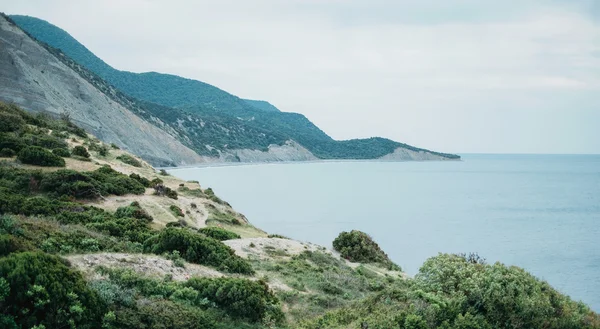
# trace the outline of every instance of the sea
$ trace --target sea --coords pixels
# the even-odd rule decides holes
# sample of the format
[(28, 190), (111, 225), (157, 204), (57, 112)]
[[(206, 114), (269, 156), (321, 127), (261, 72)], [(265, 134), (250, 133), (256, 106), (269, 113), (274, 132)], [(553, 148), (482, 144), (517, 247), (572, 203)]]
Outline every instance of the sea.
[(277, 233), (299, 240), (330, 246), (339, 232), (357, 229), (370, 234), (386, 253), (410, 275), (416, 274), (424, 260), (440, 253), (476, 252), (490, 263), (498, 262), (521, 267), (573, 298), (584, 302), (596, 311), (600, 311), (600, 155), (478, 155), (465, 154), (460, 161), (421, 162), (331, 161), (304, 163), (253, 164), (246, 165), (174, 169), (170, 173), (185, 180), (198, 180), (203, 188), (212, 187), (215, 193), (248, 218), (252, 224), (270, 233)]

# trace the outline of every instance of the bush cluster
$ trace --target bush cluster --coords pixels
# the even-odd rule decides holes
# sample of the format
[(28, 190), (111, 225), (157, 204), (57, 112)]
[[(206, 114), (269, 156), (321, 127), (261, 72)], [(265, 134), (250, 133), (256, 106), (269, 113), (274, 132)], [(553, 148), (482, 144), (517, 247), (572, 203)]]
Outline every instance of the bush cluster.
[(109, 280), (122, 290), (131, 289), (146, 297), (160, 298), (182, 304), (203, 308), (212, 307), (223, 311), (229, 316), (237, 319), (241, 319), (251, 322), (259, 323), (267, 319), (275, 323), (281, 324), (283, 317), (278, 300), (270, 290), (267, 284), (262, 280), (256, 281), (240, 278), (192, 278), (184, 282), (161, 281), (141, 276), (131, 270), (100, 268), (100, 273), (108, 276)]
[(52, 153), (57, 156), (62, 157), (70, 157), (71, 155), (68, 149), (66, 148), (56, 148), (52, 150)]
[(185, 216), (182, 210), (182, 209), (175, 205), (170, 205), (169, 210), (177, 217), (183, 217)]
[(143, 220), (148, 222), (152, 222), (153, 218), (143, 209), (137, 201), (133, 201), (129, 206), (123, 207), (118, 208), (115, 213), (115, 217), (120, 218), (134, 218)]
[(303, 327), (304, 328), (345, 328), (363, 326), (370, 328), (389, 328), (393, 327), (427, 329), (439, 328), (444, 329), (512, 329), (516, 328), (581, 329), (589, 329), (600, 328), (600, 317), (583, 304), (574, 301), (558, 292), (547, 283), (536, 278), (522, 269), (514, 266), (506, 266), (500, 263), (489, 265), (463, 255), (440, 254), (427, 260), (412, 281), (400, 280), (394, 284), (352, 306), (331, 312)]
[(115, 157), (122, 162), (135, 167), (142, 167), (142, 163), (138, 160), (135, 158), (127, 154), (122, 154), (122, 155)]
[(89, 158), (90, 156), (89, 152), (88, 151), (84, 146), (78, 145), (79, 146), (75, 146), (72, 151), (72, 155), (81, 157), (85, 158)]
[(242, 237), (238, 234), (218, 227), (204, 227), (199, 230), (199, 232), (207, 236), (221, 241), (235, 239), (239, 239)]
[(144, 243), (144, 247), (145, 251), (157, 254), (162, 254), (168, 252), (178, 251), (188, 262), (204, 265), (213, 266), (222, 271), (233, 273), (248, 274), (253, 274), (254, 271), (248, 262), (236, 255), (233, 250), (226, 245), (219, 241), (191, 231), (187, 229), (173, 228), (166, 228), (160, 232), (157, 236), (151, 238)]
[(66, 165), (64, 159), (41, 147), (37, 146), (29, 146), (22, 149), (18, 154), (17, 159), (23, 163), (26, 164), (54, 167), (63, 167)]
[(5, 328), (31, 328), (35, 326), (49, 328), (75, 327), (80, 328), (100, 328), (102, 324), (102, 319), (107, 306), (99, 299), (97, 294), (88, 288), (81, 274), (70, 268), (67, 262), (58, 257), (38, 252), (24, 252), (14, 253), (0, 259), (0, 307), (3, 311), (0, 320)]
[(400, 268), (392, 262), (385, 253), (371, 237), (367, 234), (357, 230), (353, 230), (350, 232), (341, 232), (333, 242), (334, 249), (340, 253), (342, 257), (352, 262), (375, 263), (381, 264), (391, 269), (400, 270)]

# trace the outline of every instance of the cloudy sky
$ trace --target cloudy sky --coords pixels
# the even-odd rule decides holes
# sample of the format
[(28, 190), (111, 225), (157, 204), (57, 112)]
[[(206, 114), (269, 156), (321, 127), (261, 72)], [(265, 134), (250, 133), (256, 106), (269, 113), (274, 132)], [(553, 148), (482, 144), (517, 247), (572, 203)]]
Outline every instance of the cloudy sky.
[(337, 140), (378, 135), (419, 146), (446, 152), (479, 153), (600, 153), (600, 1), (590, 0), (363, 0), (238, 0), (193, 1), (111, 0), (98, 1), (36, 0), (3, 0), (0, 10), (8, 14), (24, 14), (42, 18), (66, 30), (106, 62), (119, 69), (137, 72), (152, 71), (171, 73), (207, 82), (241, 97), (267, 100), (282, 110), (302, 113)]

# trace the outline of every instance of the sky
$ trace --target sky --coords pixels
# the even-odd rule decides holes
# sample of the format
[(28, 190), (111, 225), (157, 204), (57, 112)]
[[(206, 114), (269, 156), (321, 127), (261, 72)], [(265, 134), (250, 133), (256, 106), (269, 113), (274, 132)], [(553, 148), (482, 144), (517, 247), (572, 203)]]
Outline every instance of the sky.
[(335, 139), (381, 136), (437, 151), (463, 153), (600, 153), (600, 1), (592, 0), (345, 0), (218, 0), (213, 1), (159, 0), (0, 0), (0, 11), (42, 18), (66, 30), (95, 54), (117, 69), (138, 72), (152, 71), (175, 74), (209, 83), (240, 97), (267, 100), (283, 111), (302, 113)]

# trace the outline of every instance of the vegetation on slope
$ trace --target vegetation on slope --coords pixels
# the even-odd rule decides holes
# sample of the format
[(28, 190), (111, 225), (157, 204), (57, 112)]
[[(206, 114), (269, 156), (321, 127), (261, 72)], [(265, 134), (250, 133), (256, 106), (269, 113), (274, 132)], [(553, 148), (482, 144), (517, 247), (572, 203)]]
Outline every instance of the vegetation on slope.
[[(138, 174), (127, 176), (106, 165), (92, 171), (54, 168), (42, 170), (19, 164), (18, 160), (6, 159), (0, 162), (0, 309), (0, 327), (5, 328), (201, 328), (219, 328), (254, 327), (263, 320), (274, 324), (282, 322), (282, 314), (277, 300), (265, 284), (241, 277), (235, 278), (195, 279), (178, 284), (135, 277), (130, 272), (116, 273), (107, 269), (100, 274), (110, 277), (90, 280), (57, 255), (69, 255), (77, 253), (116, 252), (141, 253), (145, 249), (150, 252), (174, 254), (178, 252), (190, 262), (215, 267), (227, 273), (253, 274), (253, 270), (250, 264), (238, 256), (227, 246), (218, 240), (188, 228), (169, 228), (158, 231), (150, 226), (154, 220), (137, 201), (111, 212), (88, 204), (89, 201), (102, 200), (113, 195), (143, 195), (152, 181)], [(43, 126), (61, 130), (61, 137), (46, 140), (46, 147), (50, 147), (74, 136), (68, 131), (76, 131), (65, 118), (58, 120), (42, 116), (32, 117), (16, 107), (0, 104), (0, 114), (10, 114), (21, 119), (4, 128), (5, 144), (16, 149), (25, 145), (32, 132), (44, 136), (52, 136)], [(86, 137), (88, 145), (96, 144)]]
[[(396, 148), (401, 147), (416, 151), (428, 151), (383, 138), (356, 139), (344, 141), (336, 141), (322, 131), (301, 114), (281, 112), (271, 105), (262, 101), (243, 100), (220, 89), (205, 83), (172, 75), (150, 72), (141, 74), (116, 70), (97, 57), (65, 31), (45, 21), (32, 17), (15, 15), (11, 17), (20, 27), (35, 38), (55, 48), (54, 52), (59, 59), (72, 66), (78, 64), (88, 70), (75, 69), (101, 90), (149, 121), (163, 129), (200, 154), (218, 156), (218, 150), (249, 149), (266, 150), (269, 145), (274, 144), (280, 145), (287, 140), (294, 140), (322, 159), (374, 159), (393, 152)], [(455, 155), (432, 152), (437, 155), (448, 158), (459, 158)], [(104, 84), (104, 79), (118, 90)], [(120, 94), (119, 89), (131, 97)]]
[(394, 328), (427, 329), (431, 328), (454, 329), (482, 329), (577, 328), (600, 328), (600, 317), (583, 304), (575, 302), (555, 290), (546, 283), (517, 267), (509, 267), (499, 263), (488, 265), (476, 256), (441, 254), (426, 260), (414, 280), (398, 281), (379, 292), (350, 306), (329, 313), (317, 319), (304, 324), (302, 328)]
[(341, 232), (333, 242), (334, 249), (340, 253), (342, 257), (352, 262), (369, 263), (376, 263), (393, 270), (401, 271), (400, 267), (392, 262), (384, 251), (380, 249), (379, 245), (373, 241), (371, 237), (365, 233), (357, 230), (353, 230), (350, 232)]

